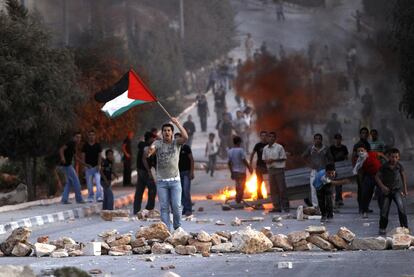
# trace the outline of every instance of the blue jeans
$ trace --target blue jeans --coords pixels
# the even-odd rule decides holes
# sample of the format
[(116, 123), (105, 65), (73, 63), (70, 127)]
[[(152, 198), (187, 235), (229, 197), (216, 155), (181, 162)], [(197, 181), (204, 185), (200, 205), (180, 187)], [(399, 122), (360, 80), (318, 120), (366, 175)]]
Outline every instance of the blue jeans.
[(80, 189), (81, 189), (79, 179), (77, 175), (75, 170), (72, 165), (68, 166), (61, 166), (60, 169), (65, 175), (66, 180), (63, 192), (61, 201), (63, 202), (67, 202), (69, 197), (70, 187), (73, 187), (73, 189), (75, 193), (75, 198), (78, 203), (83, 201), (83, 200)]
[(114, 196), (111, 188), (110, 186), (108, 187), (104, 187), (103, 189), (103, 193), (104, 197), (103, 200), (103, 204), (102, 209), (105, 210), (113, 210), (114, 206)]
[(102, 188), (100, 180), (101, 178), (100, 174), (96, 166), (85, 170), (85, 176), (87, 184), (88, 192), (88, 200), (93, 201), (94, 199), (93, 183), (93, 179), (95, 179), (96, 189), (96, 200), (102, 200), (103, 189)]
[(192, 213), (191, 191), (191, 184), (190, 171), (182, 171), (184, 172), (180, 172), (181, 185), (182, 189), (182, 197), (181, 201), (183, 208), (182, 214), (188, 213)]
[(167, 226), (170, 231), (170, 207), (171, 205), (173, 216), (173, 224), (174, 230), (181, 226), (181, 214), (182, 210), (181, 203), (181, 196), (182, 192), (181, 185), (180, 181), (166, 181), (159, 180), (157, 183), (157, 187), (158, 197), (160, 204), (161, 219)]

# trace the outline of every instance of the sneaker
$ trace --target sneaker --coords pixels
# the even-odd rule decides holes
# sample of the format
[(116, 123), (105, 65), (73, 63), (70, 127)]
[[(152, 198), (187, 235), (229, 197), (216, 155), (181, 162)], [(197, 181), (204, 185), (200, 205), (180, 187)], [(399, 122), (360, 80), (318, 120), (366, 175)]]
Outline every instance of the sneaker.
[(379, 235), (381, 236), (386, 235), (386, 230), (384, 229), (379, 229)]
[(80, 204), (83, 204), (88, 203), (84, 200), (82, 200), (76, 203)]
[(95, 201), (99, 202), (103, 202), (103, 199), (101, 198), (99, 198)]
[(322, 216), (320, 222), (325, 223), (323, 222), (327, 222), (327, 217), (326, 216)]

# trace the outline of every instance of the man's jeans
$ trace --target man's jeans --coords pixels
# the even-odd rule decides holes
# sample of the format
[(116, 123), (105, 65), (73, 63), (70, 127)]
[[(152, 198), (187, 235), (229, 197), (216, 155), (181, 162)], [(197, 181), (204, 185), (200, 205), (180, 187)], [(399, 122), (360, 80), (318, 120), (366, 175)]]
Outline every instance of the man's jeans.
[(169, 230), (171, 225), (170, 222), (170, 207), (171, 205), (173, 216), (173, 226), (175, 230), (181, 226), (181, 215), (182, 211), (181, 202), (181, 198), (182, 190), (180, 181), (168, 181), (158, 180), (157, 183), (158, 198), (160, 203), (161, 220), (166, 224)]
[(191, 184), (190, 171), (184, 171), (180, 173), (181, 184), (182, 188), (182, 201), (181, 201), (183, 208), (183, 214), (188, 213), (192, 213), (191, 191)]
[(95, 180), (96, 188), (96, 200), (102, 200), (103, 198), (103, 191), (100, 180), (101, 178), (100, 174), (97, 167), (93, 167), (85, 170), (85, 176), (87, 184), (88, 192), (88, 200), (93, 202), (94, 198), (93, 183), (93, 179)]
[(68, 166), (61, 166), (60, 168), (65, 175), (66, 179), (61, 201), (63, 202), (67, 202), (69, 197), (70, 187), (73, 187), (73, 189), (75, 193), (76, 202), (82, 202), (83, 200), (80, 189), (81, 189), (79, 179), (72, 165)]
[(380, 212), (380, 219), (379, 226), (380, 224), (380, 229), (386, 229), (386, 228), (388, 224), (388, 218), (391, 202), (394, 201), (397, 207), (399, 218), (400, 226), (403, 227), (408, 228), (408, 223), (406, 211), (405, 196), (404, 198), (401, 194), (401, 190), (396, 190), (389, 192), (387, 195), (383, 194), (382, 197), (382, 205), (383, 205)]
[(103, 204), (102, 209), (105, 210), (113, 210), (114, 206), (114, 196), (111, 188), (110, 186), (108, 187), (104, 187), (103, 190), (104, 196), (103, 200)]

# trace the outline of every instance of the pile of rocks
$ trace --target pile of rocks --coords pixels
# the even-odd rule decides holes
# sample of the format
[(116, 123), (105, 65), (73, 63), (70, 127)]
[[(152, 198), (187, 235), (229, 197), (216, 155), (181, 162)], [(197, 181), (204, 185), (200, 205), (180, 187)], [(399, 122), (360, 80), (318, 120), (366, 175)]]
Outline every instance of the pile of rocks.
[(380, 237), (356, 238), (355, 234), (345, 227), (341, 227), (336, 234), (330, 235), (324, 226), (310, 226), (303, 231), (297, 231), (286, 234), (273, 234), (270, 227), (266, 227), (259, 231), (253, 229), (249, 226), (241, 230), (233, 232), (219, 231), (212, 234), (202, 231), (195, 233), (189, 233), (180, 228), (171, 233), (163, 222), (157, 222), (149, 226), (140, 228), (134, 236), (130, 234), (119, 234), (115, 229), (101, 233), (96, 241), (85, 243), (79, 243), (68, 237), (64, 237), (50, 242), (48, 237), (39, 237), (36, 243), (32, 244), (28, 242), (31, 230), (25, 227), (14, 230), (7, 240), (0, 244), (0, 256), (25, 256), (34, 255), (40, 257), (44, 256), (59, 257), (77, 256), (84, 255), (89, 256), (106, 255), (119, 256), (137, 254), (166, 254), (175, 253), (181, 255), (194, 255), (198, 253), (205, 257), (209, 257), (211, 253), (228, 253), (235, 252), (249, 254), (268, 252), (320, 250), (328, 251), (347, 250), (374, 250), (397, 249), (414, 249), (414, 237), (409, 234), (409, 230), (405, 228), (397, 228), (393, 230), (388, 238)]

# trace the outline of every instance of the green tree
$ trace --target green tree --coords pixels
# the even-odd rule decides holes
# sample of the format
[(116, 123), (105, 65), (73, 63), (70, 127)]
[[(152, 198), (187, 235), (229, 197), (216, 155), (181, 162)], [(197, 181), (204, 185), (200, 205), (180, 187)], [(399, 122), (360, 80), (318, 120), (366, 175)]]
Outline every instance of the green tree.
[(58, 49), (50, 47), (50, 37), (41, 23), (36, 17), (29, 15), (26, 9), (16, 0), (6, 0), (7, 13), (0, 13), (0, 124), (2, 128), (2, 134), (0, 138), (0, 154), (22, 163), (24, 170), (24, 178), (29, 190), (29, 199), (33, 200), (36, 196), (35, 175), (38, 158), (56, 151), (60, 135), (71, 129), (76, 119), (74, 107), (81, 102), (83, 98), (77, 85), (77, 75), (73, 55), (66, 49)]

